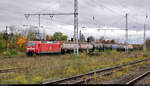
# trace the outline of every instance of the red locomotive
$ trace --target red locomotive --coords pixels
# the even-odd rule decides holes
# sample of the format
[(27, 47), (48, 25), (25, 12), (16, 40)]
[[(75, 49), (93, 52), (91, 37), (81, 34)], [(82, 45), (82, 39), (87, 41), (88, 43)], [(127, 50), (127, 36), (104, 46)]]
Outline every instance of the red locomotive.
[(26, 50), (27, 48), (26, 52), (27, 50), (27, 55), (31, 55), (32, 56), (34, 54), (50, 53), (61, 53), (61, 43), (60, 42), (56, 42), (44, 41), (29, 41), (27, 45), (27, 46)]

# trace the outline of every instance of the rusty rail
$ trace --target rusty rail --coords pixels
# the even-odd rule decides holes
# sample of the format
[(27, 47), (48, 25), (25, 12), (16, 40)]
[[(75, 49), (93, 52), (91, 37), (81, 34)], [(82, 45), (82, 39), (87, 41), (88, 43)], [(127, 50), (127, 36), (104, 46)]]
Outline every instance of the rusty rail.
[(26, 69), (24, 68), (11, 68), (7, 69), (0, 69), (0, 73), (6, 73), (13, 72), (17, 70)]
[(137, 77), (127, 82), (126, 84), (134, 84), (138, 81), (142, 79), (146, 76), (150, 74), (150, 70)]

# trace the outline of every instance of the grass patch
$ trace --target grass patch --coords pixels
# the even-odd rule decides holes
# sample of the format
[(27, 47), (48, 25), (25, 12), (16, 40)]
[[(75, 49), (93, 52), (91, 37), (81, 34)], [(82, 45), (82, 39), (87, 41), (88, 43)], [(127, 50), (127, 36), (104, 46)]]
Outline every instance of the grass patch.
[[(74, 54), (56, 55), (39, 56), (35, 56), (35, 58), (29, 57), (20, 57), (22, 56), (15, 58), (5, 58), (4, 60), (0, 60), (0, 69), (6, 68), (23, 67), (27, 67), (27, 69), (26, 70), (18, 71), (12, 74), (0, 74), (0, 78), (1, 78), (0, 82), (1, 84), (6, 83), (12, 83), (10, 84), (19, 83), (17, 84), (23, 83), (21, 84), (26, 83), (30, 84), (39, 83), (43, 81), (48, 80), (54, 79), (63, 78), (79, 74), (84, 73), (98, 69), (102, 69), (102, 68), (114, 66), (114, 65), (126, 63), (134, 61), (139, 60), (150, 57), (150, 53), (148, 52), (132, 52), (128, 54), (127, 54), (123, 52), (118, 52), (114, 50), (113, 51), (109, 51), (99, 56), (89, 56), (85, 53), (81, 53), (80, 56), (75, 56)], [(117, 77), (122, 76), (122, 74), (121, 72), (116, 75)], [(125, 68), (127, 69), (126, 72), (127, 72), (129, 68)], [(7, 78), (10, 77), (12, 78)], [(5, 79), (4, 77), (5, 75)]]

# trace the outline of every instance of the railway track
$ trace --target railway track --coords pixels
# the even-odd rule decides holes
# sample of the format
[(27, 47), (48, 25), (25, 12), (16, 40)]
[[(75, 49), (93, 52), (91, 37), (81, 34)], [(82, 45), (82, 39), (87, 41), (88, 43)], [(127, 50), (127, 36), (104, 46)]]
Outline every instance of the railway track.
[(26, 68), (10, 68), (8, 69), (0, 69), (0, 73), (6, 73), (13, 72), (17, 70), (21, 70)]
[(101, 74), (101, 76), (106, 75), (111, 73), (113, 73), (109, 71), (115, 70), (121, 68), (125, 66), (137, 64), (142, 62), (149, 61), (150, 59), (149, 57), (148, 59), (144, 59), (142, 60), (136, 61), (129, 63), (118, 65), (113, 67), (103, 68), (105, 69), (100, 69), (93, 71), (87, 73), (74, 76), (67, 78), (56, 80), (52, 80), (45, 82), (41, 83), (44, 84), (79, 84), (86, 83), (94, 79), (95, 78), (99, 77)]
[(138, 76), (135, 78), (127, 82), (126, 84), (135, 84), (139, 81), (143, 79), (147, 76), (150, 75), (150, 70), (148, 71), (147, 71), (139, 76)]

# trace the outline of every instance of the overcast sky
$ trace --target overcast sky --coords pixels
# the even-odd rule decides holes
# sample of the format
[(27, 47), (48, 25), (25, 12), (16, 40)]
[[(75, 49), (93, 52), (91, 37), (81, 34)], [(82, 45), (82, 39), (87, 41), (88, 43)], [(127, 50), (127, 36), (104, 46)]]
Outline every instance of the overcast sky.
[[(98, 31), (94, 29), (105, 27), (110, 28), (110, 27), (124, 29), (125, 25), (125, 13), (128, 13), (128, 23), (129, 27), (127, 27), (131, 30), (143, 30), (143, 24), (144, 24), (146, 20), (145, 19), (146, 13), (149, 17), (150, 15), (150, 0), (78, 0), (79, 4), (79, 30), (81, 27), (85, 27), (89, 29), (92, 29), (92, 31)], [(28, 21), (24, 16), (25, 13), (70, 13), (74, 12), (74, 0), (0, 0), (0, 26), (1, 28), (5, 26), (6, 25), (22, 25), (27, 24), (38, 25), (38, 17), (36, 16), (29, 17)], [(41, 25), (47, 27), (48, 30), (46, 31), (51, 32), (49, 31), (55, 32), (60, 29), (62, 28), (64, 33), (68, 33), (68, 31), (71, 31), (69, 34), (73, 34), (73, 20), (73, 16), (53, 16), (55, 17), (51, 18), (48, 16), (42, 16), (41, 19)], [(147, 29), (149, 29), (150, 19), (147, 19)], [(87, 34), (91, 32), (88, 32), (84, 34)], [(92, 34), (90, 35), (96, 35), (94, 34), (90, 33)], [(60, 28), (55, 28), (55, 27), (59, 27)], [(94, 19), (93, 21), (93, 17), (94, 15)]]

